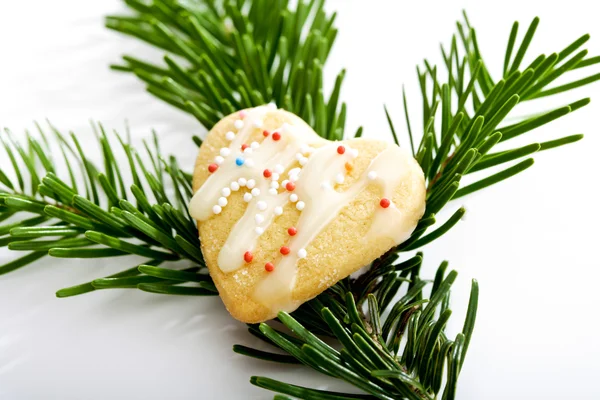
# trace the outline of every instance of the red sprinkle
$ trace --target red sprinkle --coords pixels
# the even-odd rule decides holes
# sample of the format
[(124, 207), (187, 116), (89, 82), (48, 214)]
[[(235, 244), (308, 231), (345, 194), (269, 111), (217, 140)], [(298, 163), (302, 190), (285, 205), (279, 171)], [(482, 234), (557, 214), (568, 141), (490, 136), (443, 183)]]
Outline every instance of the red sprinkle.
[(211, 173), (213, 173), (218, 169), (218, 165), (216, 164), (210, 164), (208, 167), (208, 171)]
[(282, 246), (280, 249), (280, 253), (283, 255), (288, 255), (290, 252), (290, 248), (286, 246)]
[(382, 198), (380, 201), (380, 206), (383, 208), (387, 208), (389, 207), (391, 203), (389, 199), (385, 198)]
[(343, 146), (338, 146), (337, 151), (338, 155), (339, 153), (340, 155), (345, 153), (345, 147)]
[(241, 150), (243, 151), (250, 146), (247, 144), (242, 144), (241, 146)]
[(272, 135), (273, 140), (276, 141), (280, 140), (281, 138), (281, 134), (278, 132), (274, 132)]
[(295, 184), (291, 181), (287, 183), (286, 186), (285, 186), (288, 191), (293, 191), (295, 188)]
[(297, 233), (297, 229), (295, 227), (291, 227), (287, 229), (289, 230), (287, 231), (290, 236), (295, 236)]
[(253, 254), (249, 251), (248, 251), (244, 253), (244, 260), (246, 263), (250, 263), (253, 259)]
[(268, 178), (272, 176), (272, 172), (268, 169), (265, 169), (263, 172), (263, 176), (266, 178)]
[(263, 131), (263, 136), (266, 137), (268, 137), (269, 136), (269, 132), (266, 130)]
[(244, 119), (246, 115), (246, 112), (244, 111), (240, 111), (239, 114), (240, 119)]
[(265, 265), (265, 270), (268, 272), (272, 272), (274, 270), (274, 266), (271, 262), (267, 262)]

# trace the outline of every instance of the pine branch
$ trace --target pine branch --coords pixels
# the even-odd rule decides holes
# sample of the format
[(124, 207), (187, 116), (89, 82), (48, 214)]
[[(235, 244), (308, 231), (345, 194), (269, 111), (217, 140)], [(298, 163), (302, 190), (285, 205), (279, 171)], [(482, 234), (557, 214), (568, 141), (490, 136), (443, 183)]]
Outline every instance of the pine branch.
[[(126, 141), (115, 132), (119, 145), (114, 144), (99, 124), (98, 149), (102, 150), (104, 169), (97, 167), (75, 148), (80, 148), (76, 136), (72, 134), (69, 141), (56, 128), (49, 126), (57, 139), (53, 142), (65, 158), (61, 166), (43, 154), (52, 154), (51, 146), (27, 134), (28, 150), (39, 148), (45, 151), (27, 151), (6, 131), (4, 136), (0, 135), (5, 150), (11, 159), (14, 170), (1, 173), (1, 183), (8, 189), (0, 193), (1, 218), (16, 220), (0, 227), (0, 232), (2, 245), (14, 251), (28, 251), (27, 255), (0, 266), (0, 275), (23, 267), (47, 254), (54, 257), (71, 258), (87, 258), (114, 257), (131, 254), (144, 257), (149, 261), (111, 276), (57, 291), (57, 297), (69, 297), (98, 289), (119, 288), (134, 288), (161, 293), (215, 295), (216, 290), (209, 276), (200, 250), (195, 223), (188, 215), (186, 206), (192, 196), (191, 177), (181, 170), (173, 156), (166, 161), (161, 154), (156, 136), (153, 137), (154, 147), (145, 142), (147, 161)], [(120, 150), (129, 161), (132, 184), (129, 191), (125, 190), (123, 168), (116, 165), (115, 150)], [(159, 264), (182, 259), (192, 262), (196, 266), (182, 271), (159, 268)], [(62, 168), (69, 171), (71, 183), (67, 183), (54, 173)], [(21, 165), (26, 165), (31, 177), (31, 186), (26, 188)], [(84, 189), (78, 190), (77, 181), (83, 181)], [(41, 137), (45, 137), (44, 131), (38, 126)], [(29, 219), (30, 213), (38, 216)]]
[[(404, 286), (407, 293), (390, 308), (380, 307), (382, 300), (372, 293), (368, 294), (366, 307), (357, 306), (353, 292), (337, 292), (330, 290), (303, 307), (312, 310), (330, 330), (330, 335), (337, 339), (342, 347), (341, 352), (325, 343), (313, 334), (309, 324), (301, 313), (296, 312), (296, 318), (281, 311), (278, 318), (282, 326), (295, 334), (296, 338), (291, 338), (283, 331), (266, 323), (250, 327), (250, 332), (285, 351), (302, 363), (318, 371), (344, 380), (376, 398), (387, 399), (405, 398), (414, 400), (431, 399), (442, 389), (444, 374), (446, 383), (443, 399), (454, 398), (457, 377), (463, 362), (473, 330), (477, 308), (478, 286), (476, 281), (472, 282), (471, 297), (463, 330), (454, 340), (447, 339), (444, 329), (451, 312), (448, 308), (451, 286), (457, 274), (455, 270), (445, 275), (447, 263), (443, 263), (439, 268), (428, 299), (421, 299), (426, 282), (419, 279), (399, 281), (395, 274), (388, 274), (381, 282), (381, 287), (394, 286), (394, 294)], [(366, 398), (360, 395), (340, 393), (333, 395), (329, 392), (299, 387), (263, 377), (253, 377), (251, 382), (260, 387), (301, 398)], [(234, 346), (234, 351), (245, 355), (276, 362), (292, 362), (280, 355), (238, 346)], [(362, 317), (362, 311), (366, 308), (369, 318)], [(420, 267), (422, 260), (418, 255), (418, 265), (412, 267)]]
[[(548, 56), (540, 55), (522, 72), (519, 68), (526, 55), (539, 20), (533, 20), (515, 56), (511, 58), (519, 24), (513, 25), (506, 53), (503, 77), (496, 81), (491, 77), (478, 46), (476, 32), (465, 17), (465, 24), (458, 23), (458, 35), (463, 45), (463, 52), (457, 44), (457, 36), (453, 36), (449, 52), (442, 46), (442, 54), (447, 77), (445, 81), (439, 78), (445, 74), (425, 60), (423, 72), (418, 71), (424, 105), (422, 138), (416, 155), (428, 179), (428, 212), (437, 212), (447, 196), (457, 198), (495, 183), (521, 172), (533, 164), (533, 159), (522, 159), (536, 152), (578, 141), (583, 135), (573, 135), (520, 148), (506, 149), (498, 153), (489, 153), (496, 145), (532, 131), (583, 107), (589, 103), (588, 97), (533, 117), (524, 118), (513, 124), (503, 125), (503, 121), (520, 103), (588, 84), (598, 80), (600, 76), (593, 75), (553, 89), (546, 89), (555, 79), (576, 69), (597, 64), (600, 60), (596, 57), (586, 58), (587, 50), (583, 50), (570, 58), (571, 54), (577, 50), (590, 38), (585, 34), (563, 50)], [(518, 162), (503, 171), (493, 174), (459, 190), (457, 185), (464, 175), (507, 163), (512, 161)], [(411, 123), (408, 118), (409, 112), (405, 101), (405, 112), (407, 127), (411, 133)], [(390, 127), (393, 132), (393, 123), (386, 110)]]
[(345, 71), (339, 72), (332, 92), (327, 99), (323, 89), (323, 68), (338, 33), (334, 25), (336, 14), (329, 15), (323, 10), (324, 0), (301, 1), (293, 8), (285, 1), (257, 0), (188, 2), (173, 0), (148, 1), (126, 0), (126, 4), (134, 11), (135, 16), (111, 16), (106, 18), (106, 27), (139, 39), (169, 53), (164, 57), (165, 65), (158, 65), (129, 56), (123, 56), (123, 65), (113, 65), (113, 69), (132, 73), (146, 83), (148, 92), (168, 103), (194, 115), (206, 129), (211, 129), (221, 118), (238, 110), (272, 102), (300, 116), (313, 127), (318, 134), (328, 139), (337, 140), (342, 139), (345, 122), (345, 104), (339, 105), (339, 97)]

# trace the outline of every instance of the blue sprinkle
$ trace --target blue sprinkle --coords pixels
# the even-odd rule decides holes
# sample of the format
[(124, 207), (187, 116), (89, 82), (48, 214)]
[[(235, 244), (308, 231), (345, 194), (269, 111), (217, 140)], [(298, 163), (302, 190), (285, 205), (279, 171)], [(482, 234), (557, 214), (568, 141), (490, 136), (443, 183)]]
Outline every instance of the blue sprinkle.
[(240, 157), (237, 157), (235, 161), (237, 166), (242, 166), (244, 163), (244, 159)]

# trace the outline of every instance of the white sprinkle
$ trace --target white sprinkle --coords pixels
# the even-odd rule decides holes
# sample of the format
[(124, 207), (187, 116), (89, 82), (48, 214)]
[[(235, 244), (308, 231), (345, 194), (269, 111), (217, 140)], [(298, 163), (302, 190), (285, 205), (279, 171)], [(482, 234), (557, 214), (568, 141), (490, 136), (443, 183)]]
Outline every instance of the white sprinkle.
[(331, 189), (331, 184), (328, 182), (325, 181), (321, 183), (320, 186), (322, 189), (327, 190)]
[(243, 198), (245, 202), (249, 202), (251, 201), (253, 197), (251, 193), (245, 193), (243, 197)]
[(231, 131), (230, 131), (228, 132), (227, 132), (225, 136), (228, 141), (230, 141), (234, 140), (235, 136), (235, 133)]
[(298, 154), (297, 152), (295, 156), (296, 160), (300, 161), (298, 160), (300, 160), (304, 157), (302, 153), (298, 152)]
[(255, 150), (256, 149), (260, 147), (260, 144), (257, 142), (255, 141), (251, 143), (250, 147)]
[(251, 168), (254, 167), (255, 163), (253, 159), (248, 159), (244, 161), (246, 166)]
[(247, 183), (247, 180), (244, 178), (239, 178), (238, 181), (237, 181), (240, 187), (245, 187)]
[(264, 201), (258, 201), (257, 204), (257, 208), (262, 211), (265, 211), (267, 208), (267, 203)]
[(283, 208), (280, 206), (278, 206), (274, 208), (274, 214), (278, 216), (283, 214)]
[(284, 187), (288, 184), (286, 183), (289, 183), (289, 180), (285, 179), (287, 180), (283, 180), (281, 184), (282, 187)]
[(279, 183), (277, 181), (273, 181), (270, 183), (270, 187), (273, 189), (278, 189), (279, 187)]
[(304, 154), (309, 152), (309, 145), (305, 143), (303, 143), (300, 147), (300, 151), (303, 155)]
[(231, 150), (229, 148), (225, 147), (224, 147), (220, 149), (220, 154), (222, 157), (226, 157), (230, 155)]
[(277, 110), (277, 107), (275, 103), (269, 103), (267, 106), (269, 110)]
[(304, 157), (300, 160), (299, 159), (299, 163), (301, 166), (305, 166), (308, 162), (308, 158)]
[(300, 259), (306, 258), (307, 254), (307, 251), (303, 248), (302, 248), (298, 250), (297, 255)]
[(255, 217), (255, 222), (258, 224), (262, 224), (260, 223), (264, 222), (264, 216), (261, 214), (256, 214)]
[(283, 123), (283, 124), (280, 129), (282, 132), (287, 133), (290, 131), (291, 126), (287, 123)]
[(258, 188), (253, 188), (251, 192), (252, 196), (256, 197), (260, 195), (260, 189)]
[(222, 210), (222, 208), (218, 205), (214, 205), (212, 209), (213, 213), (216, 214), (220, 214)]
[(257, 128), (261, 128), (263, 125), (263, 121), (261, 120), (254, 120), (253, 122), (253, 126)]
[(342, 173), (338, 173), (335, 178), (336, 182), (336, 183), (341, 184), (344, 182), (344, 175)]
[(233, 182), (231, 182), (230, 187), (232, 191), (238, 191), (240, 188), (240, 186), (237, 181), (236, 183), (235, 181)]
[(255, 233), (258, 235), (262, 235), (264, 233), (264, 229), (261, 227), (256, 227), (255, 229)]
[(290, 195), (289, 198), (291, 202), (297, 202), (298, 200), (298, 195), (294, 193)]
[(271, 177), (272, 181), (278, 181), (280, 177), (281, 176), (277, 173), (272, 173)]
[(370, 180), (375, 180), (377, 177), (377, 173), (375, 171), (371, 171), (367, 174), (367, 178)]
[(279, 164), (277, 164), (274, 169), (274, 172), (278, 174), (282, 174), (283, 173), (285, 169), (283, 165)]
[(290, 181), (292, 182), (296, 182), (299, 178), (299, 177), (296, 173), (295, 175), (291, 175), (289, 178)]
[(249, 179), (246, 184), (246, 187), (250, 189), (253, 189), (255, 187), (256, 183), (254, 179)]
[(301, 172), (301, 168), (296, 167), (296, 168), (291, 169), (288, 173), (288, 176), (297, 175)]
[(227, 187), (224, 187), (221, 191), (222, 196), (227, 197), (229, 197), (231, 193), (231, 189)]
[(218, 200), (218, 205), (222, 207), (225, 207), (226, 206), (228, 202), (226, 198), (224, 197), (220, 197)]
[(358, 149), (350, 149), (349, 154), (350, 152), (351, 157), (354, 158), (358, 157), (359, 152)]
[(278, 193), (277, 189), (273, 188), (271, 188), (268, 190), (269, 194), (273, 195), (277, 195)]
[(304, 209), (305, 205), (306, 204), (302, 201), (298, 201), (296, 204), (296, 208), (301, 211), (302, 210)]
[(239, 130), (243, 128), (244, 126), (244, 122), (241, 120), (236, 120), (234, 123), (235, 128)]
[(251, 154), (253, 153), (253, 149), (250, 147), (248, 147), (244, 149), (243, 153), (246, 154)]
[(216, 156), (215, 158), (215, 162), (217, 165), (221, 165), (224, 161), (224, 158), (221, 156)]

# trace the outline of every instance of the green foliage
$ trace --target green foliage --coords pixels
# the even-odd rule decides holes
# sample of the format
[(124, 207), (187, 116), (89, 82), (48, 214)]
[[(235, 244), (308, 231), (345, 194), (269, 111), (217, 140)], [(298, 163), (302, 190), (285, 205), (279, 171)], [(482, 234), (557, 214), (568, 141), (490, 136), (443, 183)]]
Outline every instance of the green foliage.
[[(66, 297), (89, 292), (97, 289), (120, 288), (134, 288), (161, 293), (215, 295), (216, 290), (207, 274), (194, 221), (188, 216), (186, 206), (192, 194), (191, 177), (182, 171), (173, 157), (166, 159), (161, 155), (156, 135), (152, 145), (144, 142), (146, 161), (131, 144), (116, 133), (111, 139), (99, 124), (98, 149), (102, 150), (104, 168), (99, 168), (85, 157), (74, 133), (68, 139), (55, 128), (50, 126), (55, 138), (53, 144), (59, 148), (64, 160), (59, 164), (45, 155), (53, 153), (43, 130), (38, 125), (41, 141), (27, 133), (27, 150), (5, 130), (6, 140), (1, 135), (6, 153), (19, 155), (10, 157), (14, 167), (12, 174), (19, 181), (17, 186), (3, 170), (1, 183), (8, 189), (0, 193), (1, 219), (21, 219), (0, 227), (0, 235), (10, 235), (0, 239), (12, 251), (29, 252), (25, 255), (0, 267), (0, 274), (8, 273), (24, 266), (46, 255), (65, 258), (109, 258), (127, 255), (136, 255), (147, 258), (147, 262), (111, 276), (58, 291), (57, 296)], [(196, 265), (183, 271), (167, 270), (157, 267), (162, 263), (183, 259)], [(125, 176), (115, 157), (115, 152), (120, 150), (129, 161), (130, 177)], [(24, 164), (31, 176), (31, 187), (26, 187), (21, 171)], [(61, 168), (68, 170), (69, 184), (54, 173)], [(128, 191), (124, 188), (127, 178), (134, 182)], [(182, 289), (182, 282), (192, 285)], [(38, 215), (32, 218), (26, 218), (31, 214)]]
[(106, 27), (142, 40), (167, 52), (164, 65), (158, 65), (129, 56), (123, 56), (123, 64), (113, 66), (114, 69), (133, 73), (147, 84), (147, 90), (159, 98), (181, 109), (191, 113), (208, 129), (225, 116), (236, 111), (272, 102), (302, 117), (322, 136), (331, 139), (342, 139), (345, 120), (345, 104), (339, 105), (340, 90), (345, 71), (339, 73), (332, 93), (327, 97), (323, 90), (323, 68), (337, 35), (334, 23), (336, 15), (327, 15), (323, 8), (324, 0), (301, 1), (292, 9), (287, 0), (196, 1), (158, 0), (149, 1), (125, 0), (126, 4), (135, 12), (134, 16), (111, 16), (106, 19)]
[[(423, 256), (418, 255), (395, 268), (399, 275), (389, 274), (381, 282), (382, 287), (393, 287), (392, 296), (401, 290), (406, 294), (393, 304), (386, 297), (387, 290), (377, 290), (367, 295), (365, 304), (355, 303), (356, 294), (339, 287), (302, 306), (293, 316), (283, 312), (279, 313), (278, 321), (296, 336), (291, 337), (283, 331), (264, 323), (249, 327), (250, 332), (292, 355), (293, 359), (276, 354), (236, 345), (234, 352), (270, 361), (289, 363), (294, 359), (322, 373), (344, 380), (376, 398), (387, 399), (433, 399), (438, 393), (442, 393), (442, 399), (454, 399), (456, 381), (472, 335), (478, 299), (478, 284), (473, 280), (468, 312), (462, 332), (453, 340), (448, 339), (444, 331), (451, 313), (448, 307), (451, 286), (457, 275), (456, 270), (446, 274), (447, 263), (443, 263), (439, 268), (428, 299), (423, 299), (423, 289), (428, 284), (412, 272), (411, 279), (406, 279), (411, 270), (419, 270)], [(366, 398), (360, 395), (327, 392), (287, 384), (264, 377), (252, 377), (251, 382), (260, 387), (301, 398), (345, 399)], [(315, 336), (323, 326), (327, 330), (326, 334), (335, 338), (342, 348), (332, 347)]]
[[(589, 39), (589, 35), (584, 35), (559, 52), (536, 57), (523, 71), (519, 69), (525, 58), (539, 21), (536, 17), (524, 36), (516, 54), (512, 57), (518, 31), (518, 22), (514, 23), (507, 47), (502, 77), (494, 81), (479, 50), (476, 32), (465, 15), (465, 23), (457, 23), (458, 33), (453, 36), (449, 50), (442, 46), (443, 67), (439, 68), (425, 60), (423, 68), (417, 68), (423, 106), (423, 129), (420, 143), (415, 149), (407, 102), (404, 94), (404, 112), (413, 153), (422, 166), (428, 182), (428, 202), (426, 214), (438, 212), (448, 199), (456, 199), (516, 175), (533, 165), (533, 158), (525, 158), (536, 152), (553, 148), (578, 141), (584, 136), (578, 134), (516, 148), (510, 148), (492, 153), (496, 145), (532, 131), (587, 105), (591, 101), (586, 98), (531, 117), (522, 118), (511, 124), (502, 124), (507, 116), (523, 102), (559, 93), (600, 80), (600, 74), (591, 75), (564, 85), (548, 88), (556, 79), (574, 70), (600, 63), (599, 57), (587, 57), (587, 50), (581, 50), (574, 55)], [(503, 166), (514, 161), (512, 165), (489, 175), (459, 189), (463, 176), (485, 170), (492, 167)], [(385, 109), (392, 132), (396, 138), (393, 122)]]

